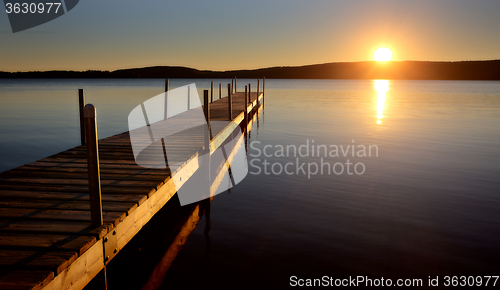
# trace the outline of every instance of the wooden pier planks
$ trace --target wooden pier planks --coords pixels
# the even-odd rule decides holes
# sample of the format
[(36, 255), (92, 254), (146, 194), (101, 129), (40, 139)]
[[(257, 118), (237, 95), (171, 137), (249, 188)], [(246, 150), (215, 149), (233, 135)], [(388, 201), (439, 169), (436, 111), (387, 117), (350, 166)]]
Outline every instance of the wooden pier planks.
[[(79, 146), (0, 174), (0, 289), (81, 289), (104, 267), (103, 244), (103, 237), (108, 234), (118, 232), (116, 240), (117, 248), (121, 249), (140, 229), (170, 198), (175, 192), (171, 172), (173, 171), (175, 177), (187, 179), (196, 169), (193, 165), (197, 155), (197, 149), (204, 140), (192, 139), (193, 146), (187, 149), (183, 147), (172, 148), (187, 160), (181, 168), (149, 169), (138, 166), (134, 160), (128, 131), (99, 141), (103, 214), (104, 226), (97, 228), (91, 228), (85, 146)], [(213, 139), (213, 151), (227, 136), (227, 131), (243, 120), (244, 100), (244, 93), (235, 93), (233, 96), (232, 115), (236, 117), (229, 126), (214, 125), (212, 129)], [(210, 104), (211, 121), (228, 121), (227, 102), (225, 97)], [(246, 110), (252, 110), (256, 104), (255, 100)], [(252, 100), (257, 99), (257, 93), (252, 93)]]

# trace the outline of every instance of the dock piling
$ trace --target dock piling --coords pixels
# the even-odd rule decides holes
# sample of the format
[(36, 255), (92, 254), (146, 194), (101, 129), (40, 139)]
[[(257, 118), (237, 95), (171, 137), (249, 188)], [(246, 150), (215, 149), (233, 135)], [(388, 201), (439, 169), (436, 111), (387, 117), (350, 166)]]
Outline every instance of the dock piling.
[(232, 119), (232, 100), (230, 84), (228, 84), (228, 115), (230, 122)]
[[(209, 95), (208, 90), (204, 90), (204, 111), (207, 123), (207, 127), (204, 131), (204, 155), (207, 158), (203, 158), (201, 162), (200, 168), (204, 174), (206, 185), (209, 190), (211, 185), (210, 178), (210, 164), (211, 160), (210, 155), (210, 142), (212, 138), (211, 134), (210, 119), (210, 108)], [(204, 198), (209, 198), (210, 194), (204, 196)]]
[(210, 106), (208, 94), (208, 90), (204, 90), (204, 111), (206, 119), (208, 126), (210, 126)]
[[(210, 141), (212, 137), (211, 133), (210, 118), (210, 106), (208, 90), (204, 90), (204, 111), (207, 123), (207, 130), (205, 130), (205, 152), (209, 154), (207, 155), (210, 156)], [(207, 170), (209, 170), (209, 164)]]
[(249, 82), (248, 87), (248, 102), (251, 103), (252, 102), (251, 99), (251, 85)]
[(89, 192), (91, 215), (91, 223), (95, 228), (103, 225), (102, 211), (101, 190), (99, 163), (98, 140), (97, 135), (96, 114), (96, 110), (95, 106), (91, 104), (87, 104), (85, 107), (85, 125), (87, 144), (87, 164), (88, 170)]
[(214, 84), (212, 80), (211, 84), (210, 99), (210, 103), (214, 102), (213, 101), (213, 84)]
[(257, 107), (259, 107), (259, 97), (260, 83), (260, 79), (257, 79)]
[(219, 83), (219, 99), (221, 99), (221, 90), (222, 86), (221, 88), (221, 83)]
[(245, 95), (244, 97), (245, 101), (244, 112), (245, 124), (248, 124), (248, 96), (247, 98), (248, 92), (248, 86), (245, 86)]
[(81, 145), (85, 145), (86, 144), (85, 129), (84, 112), (85, 100), (84, 93), (84, 89), (79, 89), (79, 107), (80, 121)]
[(234, 90), (236, 94), (237, 91), (237, 79), (235, 76), (234, 80), (235, 84), (234, 82)]

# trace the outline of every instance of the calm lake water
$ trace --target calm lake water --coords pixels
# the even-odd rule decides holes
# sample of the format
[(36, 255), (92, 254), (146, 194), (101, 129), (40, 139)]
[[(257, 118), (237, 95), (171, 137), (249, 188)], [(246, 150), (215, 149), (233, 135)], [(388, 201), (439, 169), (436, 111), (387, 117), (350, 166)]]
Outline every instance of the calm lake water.
[[(190, 237), (164, 278), (162, 289), (170, 289), (172, 284), (216, 288), (272, 285), (285, 288), (290, 284), (290, 276), (301, 278), (320, 278), (325, 275), (337, 278), (362, 275), (374, 278), (423, 278), (425, 285), (429, 276), (443, 280), (445, 275), (500, 275), (500, 102), (500, 82), (460, 81), (308, 80), (266, 80), (265, 112), (259, 116), (259, 127), (255, 124), (250, 136), (248, 149), (249, 175), (231, 191), (216, 196), (211, 205), (211, 250), (206, 259), (203, 220)], [(85, 88), (87, 102), (95, 104), (98, 112), (98, 135), (102, 138), (126, 131), (128, 114), (135, 106), (163, 91), (163, 80), (3, 80), (0, 85), (0, 171), (7, 170), (78, 145), (79, 135), (77, 88)], [(195, 82), (200, 92), (209, 87), (209, 80), (174, 79), (169, 82), (172, 88)], [(280, 146), (299, 149), (302, 144), (303, 151), (281, 155)], [(371, 158), (359, 151), (372, 145)], [(238, 80), (239, 90), (251, 80)], [(229, 80), (215, 80), (217, 89), (219, 81), (225, 86)], [(352, 163), (348, 172), (347, 162)], [(266, 157), (262, 151), (266, 145)]]

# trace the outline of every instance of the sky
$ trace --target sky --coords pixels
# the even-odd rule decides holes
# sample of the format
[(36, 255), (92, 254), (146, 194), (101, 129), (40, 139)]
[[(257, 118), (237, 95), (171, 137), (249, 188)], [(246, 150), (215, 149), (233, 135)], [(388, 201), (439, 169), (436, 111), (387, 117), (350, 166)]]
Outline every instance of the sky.
[(340, 0), (261, 0), (245, 1), (223, 0), (199, 1), (133, 0), (81, 0), (75, 8), (57, 19), (28, 30), (12, 33), (6, 12), (0, 12), (0, 71), (67, 70), (109, 70), (153, 66), (182, 66), (210, 70), (251, 69), (278, 66), (294, 66), (335, 62), (347, 62), (373, 60), (373, 52), (380, 47), (389, 47), (393, 53), (393, 60), (451, 61), (500, 59), (500, 0), (420, 0), (416, 1), (396, 0)]

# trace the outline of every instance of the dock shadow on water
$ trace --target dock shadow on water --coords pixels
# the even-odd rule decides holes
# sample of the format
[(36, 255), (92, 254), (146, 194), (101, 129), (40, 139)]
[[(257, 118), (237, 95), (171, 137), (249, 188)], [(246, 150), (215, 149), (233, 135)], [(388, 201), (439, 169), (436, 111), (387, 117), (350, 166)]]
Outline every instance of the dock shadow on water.
[[(248, 148), (248, 140), (252, 126), (259, 127), (259, 118), (263, 117), (263, 105), (249, 116), (250, 120), (246, 126), (242, 124), (234, 130), (233, 138), (229, 138), (221, 145), (230, 150), (224, 152), (224, 162), (220, 164), (211, 164), (210, 168), (211, 184), (211, 196), (201, 201), (181, 206), (177, 192), (169, 201), (141, 230), (111, 262), (107, 265), (107, 289), (162, 289), (165, 283), (168, 284), (167, 273), (190, 236), (196, 229), (202, 231), (205, 241), (202, 260), (209, 261), (212, 243), (210, 238), (211, 222), (211, 204), (220, 188), (229, 188), (228, 192), (231, 193), (231, 185), (235, 184), (231, 167), (242, 160), (236, 156), (245, 156)], [(195, 191), (199, 186), (199, 180), (206, 178), (206, 173), (200, 169), (183, 185), (185, 191), (192, 187)], [(84, 289), (88, 290), (101, 289), (100, 281), (94, 279)], [(196, 267), (204, 267), (204, 263), (200, 262)]]

